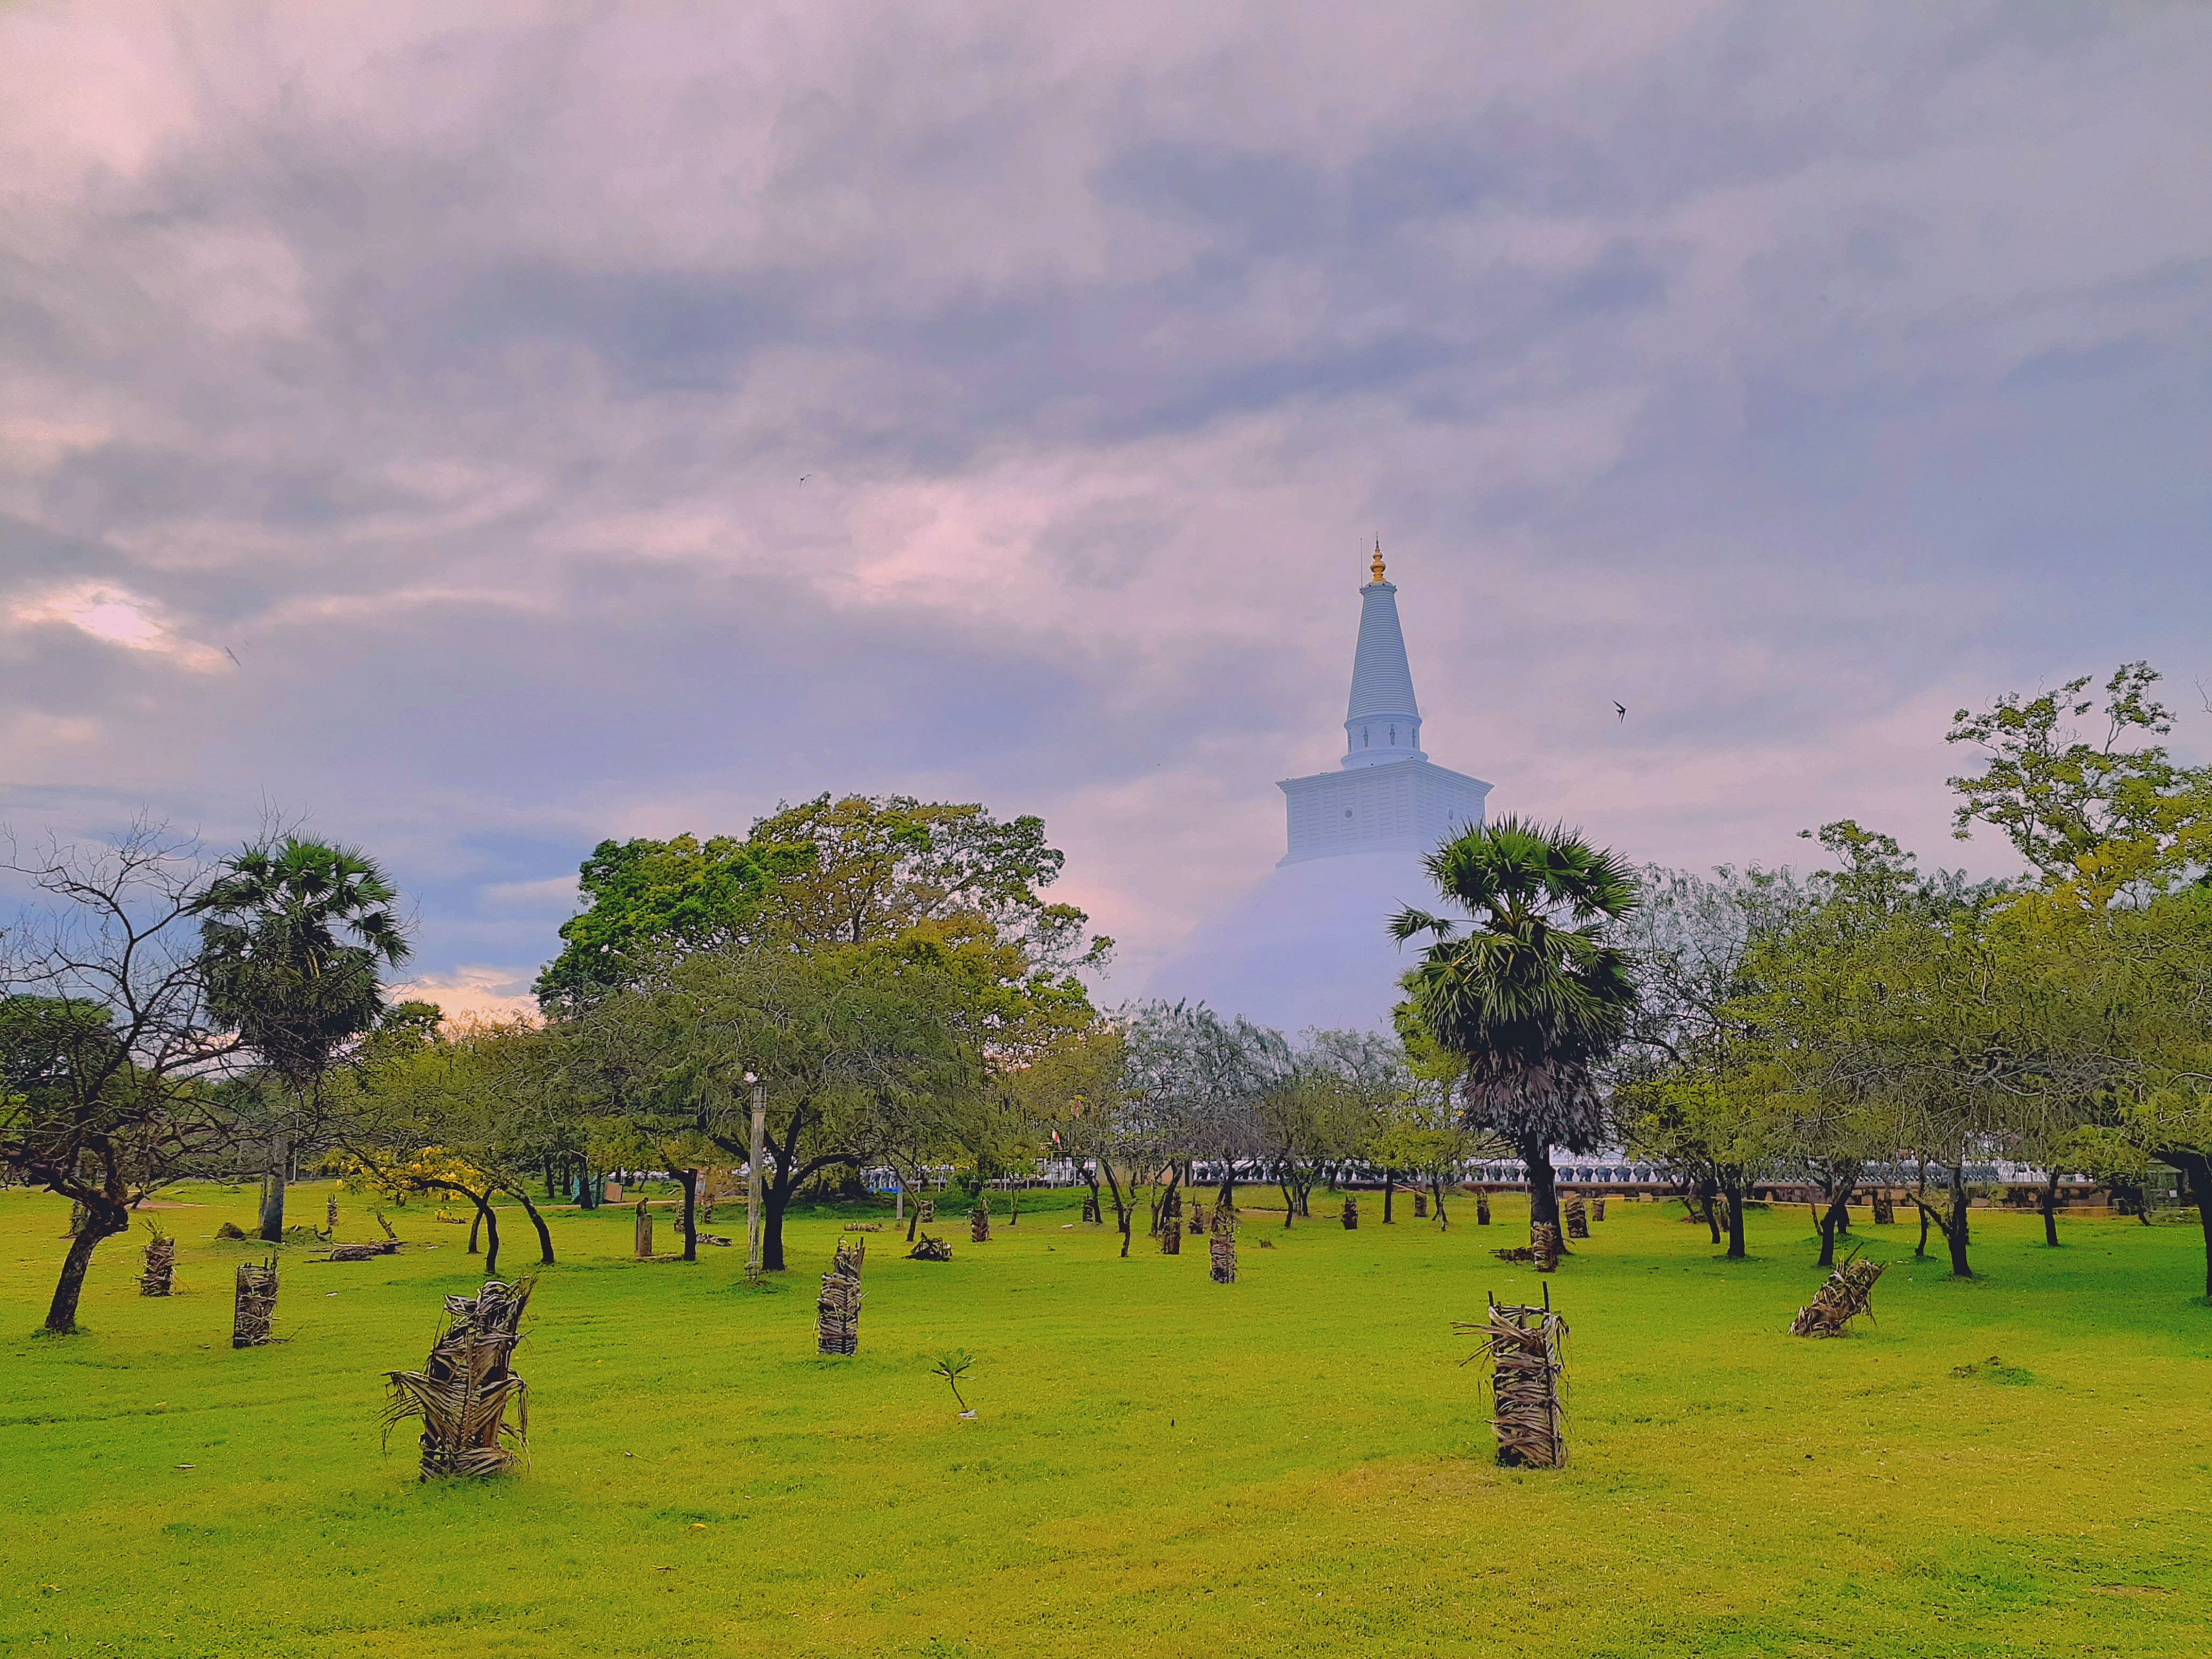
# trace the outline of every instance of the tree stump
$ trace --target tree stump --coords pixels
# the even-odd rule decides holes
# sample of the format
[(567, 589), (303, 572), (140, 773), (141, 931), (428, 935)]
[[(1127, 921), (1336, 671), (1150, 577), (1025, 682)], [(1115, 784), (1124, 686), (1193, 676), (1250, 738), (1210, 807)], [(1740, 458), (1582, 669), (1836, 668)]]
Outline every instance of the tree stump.
[(1479, 1226), (1486, 1226), (1492, 1224), (1492, 1216), (1490, 1200), (1487, 1193), (1477, 1194), (1476, 1222)]
[[(528, 1279), (514, 1285), (489, 1280), (476, 1297), (447, 1297), (447, 1325), (422, 1371), (386, 1373), (388, 1392), (382, 1420), (386, 1444), (397, 1424), (412, 1419), (422, 1420), (420, 1480), (445, 1475), (486, 1476), (502, 1473), (526, 1455), (527, 1385), (509, 1369), (512, 1354), (520, 1340), (519, 1325), (533, 1286)], [(516, 1425), (506, 1421), (509, 1405), (518, 1407)]]
[(1164, 1217), (1158, 1236), (1160, 1253), (1169, 1255), (1179, 1255), (1183, 1235), (1180, 1218)]
[(1207, 1217), (1205, 1206), (1194, 1201), (1191, 1206), (1188, 1220), (1188, 1231), (1193, 1236), (1205, 1236), (1208, 1227)]
[(1482, 1340), (1474, 1356), (1489, 1361), (1498, 1464), (1506, 1467), (1560, 1468), (1567, 1462), (1564, 1430), (1566, 1384), (1563, 1352), (1569, 1328), (1550, 1307), (1547, 1286), (1542, 1306), (1491, 1304), (1487, 1320), (1480, 1325), (1457, 1321), (1454, 1328), (1462, 1334), (1479, 1334)]
[(1560, 1251), (1559, 1229), (1554, 1224), (1548, 1223), (1532, 1224), (1529, 1249), (1533, 1263), (1540, 1273), (1556, 1272)]
[(1586, 1240), (1590, 1237), (1587, 1211), (1583, 1200), (1579, 1196), (1568, 1198), (1564, 1208), (1567, 1237), (1571, 1240)]
[(977, 1243), (988, 1242), (991, 1237), (991, 1224), (988, 1207), (987, 1202), (978, 1204), (971, 1213), (971, 1242)]
[(1428, 1198), (1426, 1193), (1417, 1193), (1414, 1196), (1414, 1215), (1416, 1219), (1425, 1219), (1428, 1216)]
[(1236, 1283), (1237, 1275), (1237, 1250), (1233, 1232), (1224, 1231), (1213, 1233), (1209, 1241), (1211, 1281), (1216, 1284), (1224, 1285)]
[(823, 1355), (852, 1356), (857, 1352), (859, 1316), (862, 1300), (861, 1272), (865, 1259), (865, 1245), (857, 1240), (839, 1239), (830, 1273), (824, 1276), (817, 1304), (817, 1350)]
[(1358, 1229), (1359, 1218), (1356, 1197), (1348, 1194), (1344, 1200), (1341, 1219), (1345, 1231), (1354, 1231)]
[(1602, 1197), (1595, 1198), (1592, 1203), (1592, 1218), (1597, 1222), (1603, 1222), (1606, 1218), (1606, 1199)]
[(1894, 1224), (1893, 1201), (1886, 1192), (1877, 1191), (1872, 1196), (1871, 1203), (1874, 1223), (1878, 1225)]
[(152, 1236), (144, 1249), (144, 1269), (141, 1281), (141, 1294), (144, 1297), (168, 1297), (173, 1293), (175, 1256), (175, 1241), (149, 1223), (149, 1230)]
[(269, 1343), (278, 1292), (278, 1274), (274, 1256), (264, 1264), (240, 1263), (236, 1272), (233, 1346), (235, 1350)]
[(1094, 1225), (1101, 1224), (1100, 1205), (1095, 1194), (1087, 1194), (1082, 1202), (1081, 1218), (1083, 1223)]
[(654, 1254), (653, 1221), (646, 1200), (641, 1198), (635, 1206), (635, 1258), (639, 1261), (650, 1261)]
[(918, 1208), (918, 1218), (920, 1223), (933, 1223), (936, 1218), (936, 1208), (933, 1199), (923, 1198), (919, 1200)]

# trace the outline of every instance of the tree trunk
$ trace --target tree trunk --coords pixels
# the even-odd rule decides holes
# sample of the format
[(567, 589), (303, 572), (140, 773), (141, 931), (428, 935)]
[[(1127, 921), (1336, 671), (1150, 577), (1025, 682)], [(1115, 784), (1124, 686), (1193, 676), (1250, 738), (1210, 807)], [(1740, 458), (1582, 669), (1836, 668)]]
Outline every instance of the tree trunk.
[(1951, 1275), (1955, 1279), (1973, 1279), (1973, 1268), (1966, 1265), (1966, 1189), (1961, 1181), (1951, 1187), (1951, 1224), (1944, 1233), (1944, 1243), (1951, 1246)]
[(1383, 1224), (1393, 1224), (1393, 1200), (1395, 1189), (1395, 1170), (1386, 1169), (1385, 1173)]
[(60, 1335), (76, 1333), (76, 1315), (88, 1270), (97, 1244), (105, 1237), (124, 1230), (120, 1227), (106, 1227), (88, 1207), (85, 1218), (73, 1236), (45, 1324), (46, 1330)]
[(522, 1205), (538, 1235), (541, 1249), (541, 1265), (549, 1266), (555, 1265), (555, 1252), (549, 1229), (543, 1217), (519, 1182), (514, 1193)]
[(471, 1223), (467, 1248), (468, 1254), (478, 1254), (479, 1249), (482, 1224), (482, 1212), (480, 1209), (475, 1220)]
[(2060, 1243), (2055, 1219), (2059, 1176), (2056, 1170), (2047, 1172), (2040, 1198), (2039, 1206), (2045, 1225), (2046, 1246), (2056, 1248)]
[(1441, 1177), (1431, 1176), (1431, 1186), (1437, 1224), (1440, 1231), (1449, 1231), (1449, 1219), (1445, 1206), (1443, 1186)]
[(1818, 1266), (1827, 1269), (1834, 1267), (1835, 1243), (1848, 1227), (1848, 1206), (1851, 1189), (1844, 1188), (1835, 1195), (1820, 1220), (1821, 1249)]
[(1739, 1183), (1722, 1182), (1722, 1190), (1728, 1211), (1728, 1244), (1726, 1260), (1747, 1260), (1744, 1188)]
[(766, 1184), (763, 1194), (763, 1271), (785, 1271), (782, 1225), (792, 1188), (779, 1179)]
[(1697, 1199), (1701, 1206), (1701, 1218), (1708, 1226), (1711, 1243), (1717, 1247), (1723, 1241), (1723, 1232), (1717, 1207), (1718, 1184), (1708, 1179), (1699, 1183), (1697, 1189)]
[(696, 1206), (698, 1172), (696, 1169), (685, 1169), (678, 1173), (684, 1194), (683, 1218), (684, 1240), (683, 1261), (696, 1263), (697, 1256)]
[(586, 1159), (580, 1159), (578, 1165), (580, 1172), (580, 1207), (586, 1212), (595, 1212), (601, 1205), (603, 1192), (599, 1176)]
[(284, 1224), (285, 1176), (289, 1153), (286, 1136), (281, 1132), (271, 1135), (270, 1161), (260, 1215), (259, 1237), (265, 1243), (282, 1243)]
[(2187, 1178), (2191, 1195), (2198, 1209), (2206, 1255), (2206, 1299), (2212, 1303), (2212, 1154), (2191, 1152), (2175, 1152), (2158, 1153), (2159, 1158), (2182, 1171)]

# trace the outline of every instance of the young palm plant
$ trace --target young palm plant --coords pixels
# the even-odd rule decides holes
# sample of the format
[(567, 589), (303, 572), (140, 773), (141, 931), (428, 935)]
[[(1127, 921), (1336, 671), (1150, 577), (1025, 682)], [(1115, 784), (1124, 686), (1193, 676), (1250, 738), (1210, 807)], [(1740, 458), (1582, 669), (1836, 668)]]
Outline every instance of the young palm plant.
[(1457, 1092), (1467, 1127), (1492, 1131), (1511, 1141), (1528, 1170), (1532, 1224), (1560, 1223), (1550, 1150), (1591, 1151), (1603, 1137), (1603, 1113), (1594, 1069), (1618, 1045), (1638, 994), (1629, 953), (1603, 942), (1603, 929), (1635, 909), (1639, 894), (1632, 872), (1608, 849), (1595, 848), (1578, 833), (1509, 817), (1446, 842), (1424, 860), (1443, 897), (1465, 913), (1466, 920), (1406, 908), (1389, 925), (1401, 943), (1431, 935), (1421, 963), (1406, 975), (1401, 1023), (1409, 1038), (1428, 1040), (1463, 1068)]
[(975, 1414), (974, 1409), (968, 1407), (959, 1388), (960, 1380), (971, 1368), (975, 1360), (963, 1347), (941, 1356), (932, 1372), (944, 1378), (948, 1383), (960, 1408), (959, 1415), (963, 1419), (973, 1419)]
[(191, 908), (201, 917), (202, 960), (210, 1012), (258, 1054), (285, 1098), (270, 1138), (271, 1173), (259, 1233), (267, 1243), (282, 1240), (288, 1144), (344, 1045), (374, 1027), (385, 1008), (379, 969), (404, 963), (411, 951), (393, 906), (398, 894), (375, 862), (359, 850), (295, 836), (247, 847), (230, 860)]

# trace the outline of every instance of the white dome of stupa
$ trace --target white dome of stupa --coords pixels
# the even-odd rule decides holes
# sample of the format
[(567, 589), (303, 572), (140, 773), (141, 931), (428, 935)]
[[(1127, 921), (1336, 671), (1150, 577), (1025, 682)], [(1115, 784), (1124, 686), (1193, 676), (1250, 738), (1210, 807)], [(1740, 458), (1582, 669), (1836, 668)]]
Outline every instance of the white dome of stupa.
[(1291, 1033), (1310, 1028), (1384, 1028), (1415, 947), (1401, 948), (1387, 934), (1388, 918), (1407, 904), (1432, 908), (1436, 893), (1419, 860), (1450, 836), (1482, 823), (1488, 782), (1432, 764), (1419, 746), (1421, 726), (1395, 602), (1378, 547), (1365, 586), (1345, 732), (1347, 748), (1337, 770), (1279, 783), (1285, 797), (1287, 851), (1273, 872), (1203, 922), (1155, 965), (1144, 988), (1146, 997), (1197, 1002)]

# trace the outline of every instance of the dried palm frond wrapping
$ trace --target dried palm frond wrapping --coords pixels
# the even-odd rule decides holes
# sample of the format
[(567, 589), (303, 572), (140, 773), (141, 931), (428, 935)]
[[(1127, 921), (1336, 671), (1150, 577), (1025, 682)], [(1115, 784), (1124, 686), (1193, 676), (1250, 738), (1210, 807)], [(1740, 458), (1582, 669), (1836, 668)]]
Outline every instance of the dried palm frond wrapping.
[(332, 1246), (324, 1260), (336, 1262), (356, 1262), (398, 1254), (400, 1245), (395, 1241), (385, 1241), (337, 1244)]
[(1592, 1205), (1592, 1217), (1595, 1221), (1602, 1223), (1606, 1218), (1606, 1210), (1607, 1201), (1603, 1197), (1594, 1199)]
[(1498, 1304), (1492, 1298), (1486, 1323), (1455, 1322), (1455, 1332), (1480, 1335), (1481, 1344), (1463, 1364), (1479, 1358), (1489, 1360), (1498, 1464), (1507, 1467), (1561, 1468), (1567, 1461), (1564, 1431), (1567, 1392), (1564, 1351), (1569, 1331), (1565, 1321), (1550, 1308), (1547, 1287), (1542, 1306)]
[(1212, 1234), (1209, 1241), (1210, 1261), (1210, 1277), (1212, 1283), (1224, 1285), (1236, 1283), (1237, 1274), (1237, 1249), (1233, 1232), (1222, 1231)]
[(1231, 1201), (1218, 1201), (1209, 1218), (1208, 1225), (1210, 1232), (1217, 1236), (1226, 1235), (1233, 1237), (1237, 1225), (1237, 1212)]
[(1207, 1213), (1203, 1204), (1193, 1202), (1188, 1217), (1188, 1232), (1193, 1236), (1205, 1236), (1208, 1228)]
[(1356, 1231), (1359, 1223), (1359, 1218), (1356, 1197), (1347, 1194), (1344, 1200), (1341, 1220), (1344, 1229), (1347, 1231)]
[(1887, 1193), (1878, 1191), (1873, 1194), (1871, 1202), (1874, 1223), (1878, 1225), (1894, 1224), (1894, 1203)]
[[(448, 1322), (422, 1371), (386, 1373), (388, 1390), (381, 1421), (386, 1445), (393, 1427), (411, 1418), (422, 1420), (420, 1479), (449, 1475), (486, 1476), (503, 1473), (527, 1455), (527, 1385), (509, 1369), (512, 1354), (520, 1340), (520, 1324), (535, 1282), (527, 1279), (513, 1285), (489, 1280), (476, 1297), (446, 1297)], [(506, 1421), (510, 1403), (516, 1409), (516, 1423)]]
[(240, 1263), (236, 1273), (233, 1349), (266, 1345), (270, 1340), (278, 1292), (278, 1274), (274, 1256), (264, 1264)]
[(650, 1261), (654, 1253), (653, 1221), (646, 1200), (641, 1199), (637, 1202), (635, 1211), (635, 1258), (639, 1261)]
[(933, 1200), (924, 1198), (919, 1201), (919, 1220), (922, 1223), (933, 1223), (936, 1218), (936, 1208)]
[(1182, 1235), (1180, 1217), (1165, 1217), (1158, 1235), (1159, 1249), (1162, 1254), (1180, 1255)]
[(1082, 1223), (1096, 1225), (1101, 1223), (1100, 1204), (1094, 1194), (1086, 1195), (1083, 1200), (1081, 1212)]
[(1479, 1226), (1486, 1226), (1492, 1224), (1492, 1212), (1488, 1194), (1480, 1194), (1477, 1195), (1476, 1222)]
[(1414, 1215), (1416, 1219), (1425, 1219), (1428, 1218), (1428, 1198), (1425, 1193), (1417, 1193), (1414, 1196)]
[(823, 1355), (850, 1356), (857, 1352), (859, 1317), (863, 1297), (861, 1272), (865, 1259), (865, 1245), (858, 1242), (842, 1239), (837, 1243), (830, 1272), (823, 1278), (817, 1304), (817, 1351)]
[(991, 1234), (991, 1222), (988, 1204), (978, 1204), (971, 1213), (971, 1242), (978, 1243), (990, 1241)]
[(1564, 1212), (1566, 1226), (1566, 1235), (1571, 1239), (1586, 1240), (1590, 1237), (1588, 1214), (1583, 1200), (1579, 1197), (1571, 1197), (1565, 1203)]
[(1790, 1327), (1791, 1334), (1825, 1339), (1842, 1335), (1850, 1320), (1863, 1313), (1872, 1317), (1871, 1299), (1875, 1285), (1887, 1266), (1856, 1255), (1838, 1266), (1816, 1293), (1812, 1304), (1800, 1309)]
[(945, 1240), (923, 1233), (908, 1256), (907, 1260), (926, 1261), (950, 1261), (952, 1258), (951, 1246)]
[(175, 1241), (150, 1221), (146, 1224), (150, 1237), (144, 1249), (144, 1269), (141, 1281), (141, 1294), (144, 1297), (168, 1297), (173, 1293), (175, 1258)]

